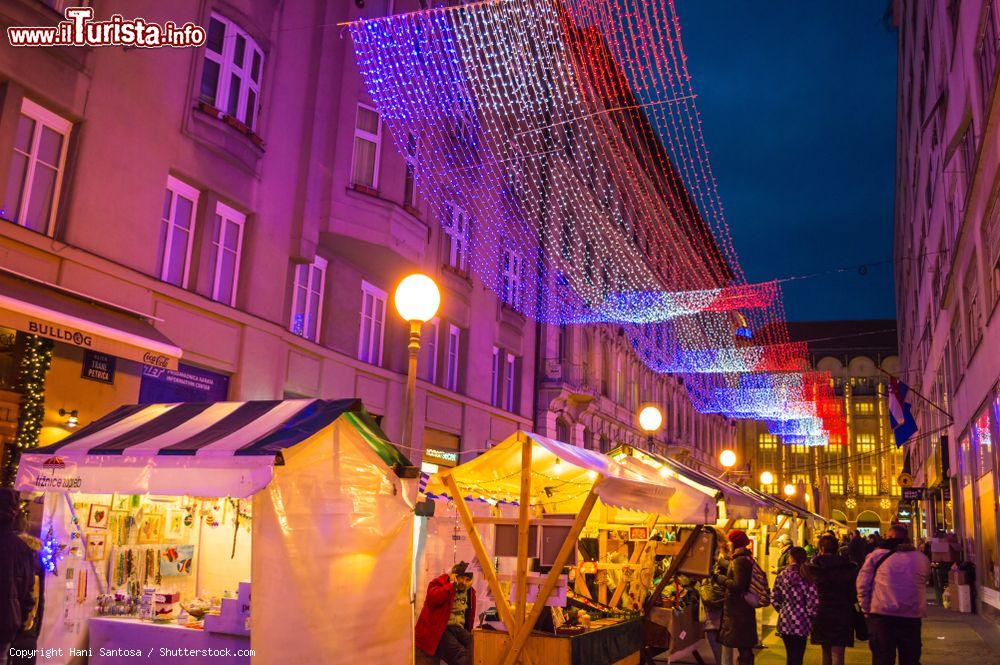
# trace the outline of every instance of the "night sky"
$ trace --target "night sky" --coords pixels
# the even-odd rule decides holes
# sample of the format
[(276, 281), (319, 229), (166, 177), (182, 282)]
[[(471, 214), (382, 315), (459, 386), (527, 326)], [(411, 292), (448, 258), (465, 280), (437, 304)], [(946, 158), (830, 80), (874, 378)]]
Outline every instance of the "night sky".
[[(892, 257), (896, 81), (896, 31), (887, 28), (883, 18), (887, 2), (875, 0), (801, 1), (675, 0), (706, 138), (734, 241), (749, 280), (758, 281), (888, 260)], [(869, 267), (866, 277), (854, 271), (784, 284), (788, 320), (821, 320), (895, 317), (891, 264)]]

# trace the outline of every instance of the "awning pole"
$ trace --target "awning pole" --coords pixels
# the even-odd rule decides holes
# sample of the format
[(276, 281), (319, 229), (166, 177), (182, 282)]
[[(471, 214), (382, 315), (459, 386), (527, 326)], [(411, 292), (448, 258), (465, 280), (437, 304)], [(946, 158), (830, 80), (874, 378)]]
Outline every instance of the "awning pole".
[[(648, 520), (646, 525), (647, 535), (647, 540), (643, 543), (642, 547), (635, 547), (629, 561), (629, 565), (633, 566), (638, 563), (650, 543), (649, 537), (658, 519), (659, 515), (654, 515)], [(625, 579), (623, 574), (621, 579), (612, 596), (609, 606), (615, 608), (620, 600), (625, 588)]]
[(604, 476), (599, 476), (590, 490), (565, 539), (542, 586), (538, 592), (530, 613), (523, 624), (518, 627), (516, 634), (501, 655), (500, 661), (501, 665), (513, 665), (520, 660), (522, 650), (542, 611), (571, 555), (577, 547), (577, 540), (593, 509), (598, 497), (596, 491)]
[(532, 442), (529, 437), (519, 432), (518, 436), (521, 440), (521, 466), (518, 532), (516, 577), (515, 610), (514, 623), (508, 631), (512, 633), (524, 623), (526, 607), (528, 551), (530, 527), (531, 473), (532, 459)]

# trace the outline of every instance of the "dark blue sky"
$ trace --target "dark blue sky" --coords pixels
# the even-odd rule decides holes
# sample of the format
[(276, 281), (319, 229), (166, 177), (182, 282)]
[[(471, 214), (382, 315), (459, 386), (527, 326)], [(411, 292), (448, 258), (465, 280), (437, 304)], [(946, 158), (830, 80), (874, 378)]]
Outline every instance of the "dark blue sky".
[[(819, 2), (796, 0), (714, 0), (675, 0), (705, 133), (734, 241), (749, 280), (757, 281), (891, 259), (895, 146), (896, 34), (883, 23), (885, 0), (843, 0)], [(864, 277), (855, 272), (798, 281), (783, 285), (788, 320), (895, 317), (891, 265), (871, 266)]]

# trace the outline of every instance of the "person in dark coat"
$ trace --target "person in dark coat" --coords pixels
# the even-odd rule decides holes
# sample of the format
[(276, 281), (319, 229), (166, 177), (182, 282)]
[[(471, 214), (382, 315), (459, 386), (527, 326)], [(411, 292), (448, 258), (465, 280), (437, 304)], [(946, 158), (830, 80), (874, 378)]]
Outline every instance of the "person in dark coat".
[(24, 627), (35, 605), (33, 595), (35, 579), (35, 555), (14, 530), (16, 519), (19, 509), (18, 494), (9, 488), (0, 488), (0, 665), (6, 665), (11, 643)]
[(717, 574), (717, 581), (726, 589), (719, 640), (722, 645), (736, 649), (738, 653), (737, 665), (754, 665), (754, 648), (758, 643), (757, 626), (755, 608), (746, 602), (744, 595), (750, 589), (753, 569), (753, 559), (749, 550), (750, 540), (743, 530), (733, 530), (727, 535), (732, 553), (729, 568), (725, 575)]
[(473, 576), (468, 563), (463, 561), (452, 567), (450, 574), (444, 574), (432, 580), (429, 584), (425, 602), (415, 627), (415, 641), (418, 648), (428, 655), (435, 656), (449, 665), (470, 665), (472, 654), (472, 638), (471, 633), (476, 610), (476, 593), (472, 585)]
[(867, 552), (866, 541), (861, 537), (860, 532), (854, 531), (853, 536), (848, 543), (846, 556), (850, 561), (860, 568), (866, 558)]
[(843, 665), (846, 647), (854, 647), (854, 609), (857, 602), (855, 582), (859, 568), (848, 559), (837, 553), (838, 548), (836, 539), (825, 535), (820, 541), (820, 554), (813, 559), (810, 570), (819, 591), (819, 607), (812, 625), (811, 642), (822, 647), (823, 655), (823, 665)]

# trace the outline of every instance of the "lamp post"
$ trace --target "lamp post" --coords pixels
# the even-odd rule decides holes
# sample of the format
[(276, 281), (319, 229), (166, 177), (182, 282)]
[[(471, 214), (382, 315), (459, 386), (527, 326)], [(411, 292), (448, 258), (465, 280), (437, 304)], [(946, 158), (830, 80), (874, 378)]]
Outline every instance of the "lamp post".
[(412, 446), (412, 435), (414, 415), (418, 352), (420, 348), (421, 326), (434, 317), (440, 305), (440, 292), (435, 282), (426, 275), (417, 273), (406, 276), (398, 285), (394, 294), (394, 304), (400, 316), (410, 324), (408, 348), (408, 363), (407, 380), (404, 398), (402, 435), (400, 443), (408, 451)]
[(725, 473), (728, 473), (736, 463), (737, 459), (735, 452), (729, 449), (725, 449), (720, 453), (719, 458), (720, 463), (725, 470)]
[(762, 486), (769, 486), (773, 484), (775, 479), (773, 473), (769, 471), (765, 470), (760, 475), (760, 482)]
[(650, 452), (653, 452), (654, 440), (655, 433), (659, 431), (663, 423), (663, 414), (657, 406), (653, 405), (647, 405), (641, 409), (638, 415), (638, 419), (640, 427), (647, 435), (647, 444)]

